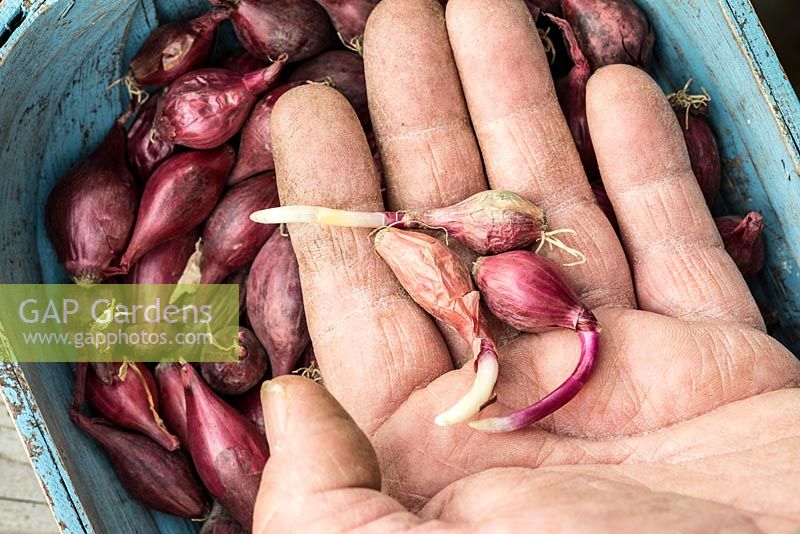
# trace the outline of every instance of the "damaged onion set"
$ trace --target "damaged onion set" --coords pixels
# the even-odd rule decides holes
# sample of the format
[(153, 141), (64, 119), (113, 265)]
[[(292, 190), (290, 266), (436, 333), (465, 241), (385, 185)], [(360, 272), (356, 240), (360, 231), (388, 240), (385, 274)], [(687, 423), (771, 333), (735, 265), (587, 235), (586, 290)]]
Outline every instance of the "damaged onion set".
[[(297, 258), (282, 223), (306, 223), (371, 228), (374, 247), (411, 298), (434, 319), (452, 328), (469, 348), (475, 377), (456, 403), (430, 418), (439, 426), (467, 423), (480, 432), (507, 432), (528, 427), (570, 402), (590, 378), (598, 355), (600, 325), (563, 277), (563, 269), (588, 261), (582, 252), (568, 244), (575, 230), (549, 227), (546, 213), (530, 201), (510, 191), (483, 191), (450, 206), (401, 211), (353, 212), (318, 206), (279, 206), (270, 122), (275, 103), (292, 88), (308, 83), (324, 83), (336, 89), (350, 102), (367, 135), (379, 174), (382, 168), (369, 113), (363, 59), (363, 35), (368, 17), (380, 0), (208, 0), (205, 14), (156, 27), (133, 57), (121, 80), (131, 96), (131, 107), (117, 119), (98, 148), (75, 166), (53, 187), (45, 206), (45, 231), (68, 277), (78, 284), (238, 284), (240, 289), (238, 347), (234, 360), (216, 363), (161, 362), (155, 368), (135, 361), (77, 364), (74, 400), (68, 412), (73, 423), (103, 446), (119, 479), (133, 497), (152, 509), (206, 523), (201, 532), (250, 532), (260, 476), (269, 458), (259, 386), (269, 378), (293, 372), (322, 381), (308, 332)], [(628, 63), (647, 70), (652, 56), (654, 29), (632, 0), (524, 0), (535, 22), (550, 41), (549, 52), (563, 64), (553, 66), (556, 94), (598, 202), (618, 233), (620, 228), (601, 180), (586, 117), (586, 84), (593, 71), (610, 63)], [(557, 327), (576, 331), (581, 345), (574, 371), (559, 387), (533, 404), (496, 417), (480, 418), (480, 411), (495, 400), (501, 359), (489, 324), (495, 317), (516, 331), (536, 332)], [(689, 93), (690, 84), (668, 95), (681, 126), (693, 170), (711, 209), (720, 190), (722, 166), (714, 133), (707, 121), (710, 95)], [(754, 276), (764, 263), (764, 219), (754, 211), (743, 218), (728, 216), (715, 219), (725, 248), (744, 276)], [(456, 239), (480, 257), (469, 265), (449, 246)], [(230, 25), (243, 48), (227, 50), (220, 27)], [(554, 261), (537, 254), (547, 245)]]

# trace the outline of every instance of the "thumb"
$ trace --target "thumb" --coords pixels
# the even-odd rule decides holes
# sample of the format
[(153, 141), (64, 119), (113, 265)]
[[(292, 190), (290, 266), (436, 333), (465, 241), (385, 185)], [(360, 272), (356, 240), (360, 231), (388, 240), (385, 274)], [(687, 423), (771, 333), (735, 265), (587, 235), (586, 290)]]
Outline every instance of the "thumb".
[(351, 418), (322, 385), (298, 376), (283, 376), (263, 383), (261, 394), (267, 436), (271, 455), (264, 469), (254, 514), (253, 532), (336, 532), (369, 526), (385, 531), (412, 527), (420, 523), (419, 519), (405, 510), (399, 503), (380, 492), (381, 476), (377, 457), (368, 439)]

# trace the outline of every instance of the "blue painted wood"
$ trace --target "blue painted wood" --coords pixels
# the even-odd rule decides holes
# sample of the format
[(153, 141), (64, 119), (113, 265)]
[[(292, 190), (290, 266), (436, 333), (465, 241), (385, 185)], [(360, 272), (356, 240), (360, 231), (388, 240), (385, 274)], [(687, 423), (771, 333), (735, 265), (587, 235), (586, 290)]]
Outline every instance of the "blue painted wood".
[(654, 25), (657, 37), (653, 73), (664, 89), (680, 88), (690, 76), (694, 78), (696, 88), (704, 87), (711, 96), (710, 117), (720, 145), (724, 170), (722, 198), (716, 213), (758, 211), (764, 215), (767, 226), (767, 267), (751, 283), (751, 288), (771, 325), (770, 332), (796, 353), (800, 354), (800, 224), (800, 105), (760, 25), (752, 7), (747, 0), (674, 0), (668, 3), (657, 0), (638, 0)]
[(29, 10), (23, 7), (23, 0), (7, 0), (9, 1), (0, 2), (0, 42), (14, 30), (14, 26), (24, 18)]
[[(65, 278), (42, 231), (42, 207), (51, 186), (67, 169), (95, 146), (127, 103), (120, 87), (107, 92), (105, 86), (125, 72), (125, 66), (153, 27), (160, 23), (198, 15), (207, 5), (200, 0), (2, 0), (0, 8), (0, 100), (0, 282), (54, 282)], [(648, 13), (658, 35), (654, 74), (665, 89), (680, 87), (690, 75), (712, 95), (711, 121), (719, 138), (725, 166), (725, 181), (718, 210), (760, 210), (768, 221), (768, 268), (751, 284), (755, 295), (775, 320), (772, 333), (796, 351), (800, 346), (800, 188), (800, 106), (747, 0), (638, 0)], [(65, 410), (72, 392), (70, 365), (5, 365), (0, 365), (0, 384), (60, 526), (66, 532), (195, 532), (196, 525), (160, 514), (145, 511), (123, 491), (98, 446), (68, 423)], [(236, 45), (228, 24), (220, 35), (219, 58)], [(12, 21), (20, 25), (3, 37), (3, 27)]]

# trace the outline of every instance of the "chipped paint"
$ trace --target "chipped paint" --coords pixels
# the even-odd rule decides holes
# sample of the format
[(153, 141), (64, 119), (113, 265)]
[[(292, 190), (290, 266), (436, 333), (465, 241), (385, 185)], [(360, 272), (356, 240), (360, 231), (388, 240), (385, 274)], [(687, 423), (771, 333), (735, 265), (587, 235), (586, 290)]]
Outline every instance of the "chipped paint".
[(4, 362), (0, 364), (0, 385), (5, 403), (33, 466), (47, 502), (63, 532), (72, 533), (92, 532), (88, 527), (88, 522), (73, 488), (66, 484), (62, 475), (65, 470), (40, 411), (24, 375), (17, 364)]

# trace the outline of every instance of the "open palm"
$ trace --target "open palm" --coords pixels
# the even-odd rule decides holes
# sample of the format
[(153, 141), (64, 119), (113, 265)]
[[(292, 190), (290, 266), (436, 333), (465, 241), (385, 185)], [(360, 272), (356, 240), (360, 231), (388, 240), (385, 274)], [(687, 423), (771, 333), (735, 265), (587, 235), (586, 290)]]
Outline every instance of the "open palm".
[[(449, 0), (446, 18), (437, 0), (382, 0), (370, 18), (364, 43), (370, 110), (384, 167), (389, 210), (448, 205), (487, 187), (518, 192), (544, 209), (551, 227), (576, 229), (571, 244), (585, 253), (589, 262), (564, 272), (603, 327), (598, 365), (589, 383), (570, 404), (531, 429), (489, 436), (462, 425), (440, 428), (432, 420), (467, 391), (474, 376), (429, 317), (409, 299), (372, 247), (368, 230), (296, 225), (289, 228), (299, 261), (309, 329), (328, 391), (296, 376), (274, 380), (265, 387), (265, 416), (272, 455), (265, 470), (255, 516), (255, 532), (440, 530), (521, 531), (631, 531), (790, 530), (800, 524), (800, 390), (796, 389), (800, 368), (793, 355), (766, 334), (759, 311), (733, 261), (726, 254), (692, 172), (677, 120), (657, 85), (644, 72), (624, 65), (601, 69), (590, 81), (587, 98), (590, 127), (602, 175), (621, 227), (621, 242), (596, 204), (557, 101), (543, 48), (522, 0)], [(359, 210), (384, 210), (379, 183), (363, 130), (345, 100), (331, 88), (312, 84), (292, 90), (277, 103), (271, 125), (282, 204), (312, 204)], [(501, 348), (497, 403), (482, 412), (494, 416), (528, 405), (558, 385), (575, 366), (580, 344), (572, 331), (518, 336)]]

